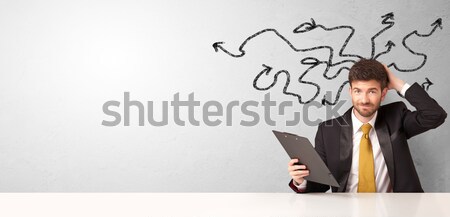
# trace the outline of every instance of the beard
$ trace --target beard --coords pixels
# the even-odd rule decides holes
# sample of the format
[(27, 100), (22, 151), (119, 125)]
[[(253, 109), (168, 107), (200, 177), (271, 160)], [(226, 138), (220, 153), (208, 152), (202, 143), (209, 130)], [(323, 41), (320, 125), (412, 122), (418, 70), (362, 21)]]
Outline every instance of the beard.
[(365, 104), (358, 104), (358, 106), (354, 106), (355, 109), (361, 116), (366, 117), (371, 117), (378, 109), (380, 105), (370, 104), (372, 103), (369, 103)]

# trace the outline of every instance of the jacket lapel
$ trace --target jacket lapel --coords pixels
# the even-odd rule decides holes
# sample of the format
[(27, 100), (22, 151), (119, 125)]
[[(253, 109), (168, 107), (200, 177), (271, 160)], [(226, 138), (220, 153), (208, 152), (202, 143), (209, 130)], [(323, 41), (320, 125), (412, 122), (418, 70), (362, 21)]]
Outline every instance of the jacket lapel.
[(392, 147), (389, 131), (387, 125), (385, 121), (385, 117), (384, 119), (379, 111), (375, 125), (375, 128), (376, 132), (380, 145), (386, 164), (388, 171), (392, 187), (394, 186), (395, 171), (394, 170), (394, 161)]
[(353, 108), (352, 106), (342, 117), (342, 122), (339, 123), (341, 131), (340, 134), (340, 173), (338, 174), (342, 174), (338, 181), (340, 185), (338, 192), (343, 192), (345, 191), (351, 167), (352, 159), (352, 149), (353, 145), (352, 132), (352, 126), (351, 113)]

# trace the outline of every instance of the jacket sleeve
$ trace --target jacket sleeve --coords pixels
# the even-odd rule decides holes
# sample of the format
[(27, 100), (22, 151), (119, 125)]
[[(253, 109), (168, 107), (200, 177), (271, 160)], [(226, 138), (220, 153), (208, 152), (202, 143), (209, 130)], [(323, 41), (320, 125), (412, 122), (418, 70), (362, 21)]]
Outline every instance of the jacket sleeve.
[(403, 116), (403, 128), (405, 132), (407, 139), (431, 129), (433, 129), (441, 125), (446, 120), (447, 114), (443, 108), (432, 98), (426, 92), (418, 83), (414, 83), (405, 93), (405, 97), (410, 104), (416, 108), (416, 111), (409, 111), (406, 107), (402, 108)]

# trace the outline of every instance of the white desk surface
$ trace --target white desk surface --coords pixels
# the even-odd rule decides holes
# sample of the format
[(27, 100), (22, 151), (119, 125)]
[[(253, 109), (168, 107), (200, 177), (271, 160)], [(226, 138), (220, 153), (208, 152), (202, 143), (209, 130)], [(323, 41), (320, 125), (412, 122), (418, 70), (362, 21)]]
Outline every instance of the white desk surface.
[(126, 217), (137, 216), (222, 216), (365, 216), (450, 216), (450, 193), (391, 193), (379, 194), (323, 193), (303, 194), (287, 193), (0, 193), (0, 216), (83, 216), (122, 216)]

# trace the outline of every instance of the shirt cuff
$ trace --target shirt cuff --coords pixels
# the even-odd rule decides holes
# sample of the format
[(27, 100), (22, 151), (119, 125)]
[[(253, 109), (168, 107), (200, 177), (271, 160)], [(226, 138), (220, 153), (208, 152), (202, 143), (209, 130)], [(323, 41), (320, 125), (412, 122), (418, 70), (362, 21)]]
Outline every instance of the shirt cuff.
[(403, 96), (404, 97), (407, 90), (409, 89), (410, 85), (408, 83), (404, 83), (404, 84), (400, 92), (401, 96)]
[(307, 180), (305, 180), (299, 185), (298, 186), (294, 180), (293, 182), (294, 186), (295, 186), (300, 190), (305, 190), (306, 188), (306, 186)]

